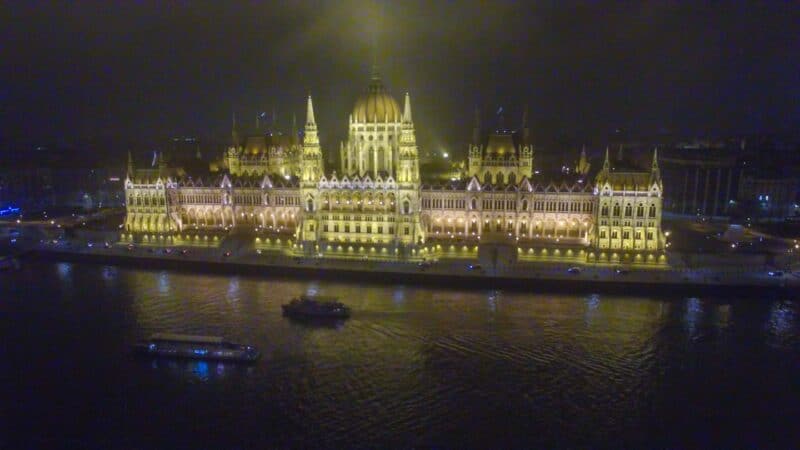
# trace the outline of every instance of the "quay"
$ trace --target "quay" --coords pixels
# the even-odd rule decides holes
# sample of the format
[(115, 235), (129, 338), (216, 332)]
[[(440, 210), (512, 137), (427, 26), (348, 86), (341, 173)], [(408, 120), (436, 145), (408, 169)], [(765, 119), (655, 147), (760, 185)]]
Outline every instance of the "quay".
[[(678, 269), (667, 266), (637, 267), (618, 273), (615, 266), (594, 264), (557, 264), (549, 262), (518, 261), (513, 264), (492, 266), (472, 264), (468, 261), (443, 259), (429, 264), (410, 262), (371, 260), (367, 258), (359, 260), (293, 256), (270, 252), (244, 251), (234, 254), (218, 248), (170, 247), (169, 253), (165, 248), (151, 247), (129, 247), (118, 243), (107, 247), (103, 245), (55, 245), (44, 243), (26, 253), (25, 259), (30, 259), (134, 266), (152, 269), (184, 270), (243, 275), (341, 279), (374, 283), (405, 283), (472, 288), (505, 288), (534, 291), (561, 291), (638, 293), (645, 294), (657, 289), (663, 294), (686, 295), (793, 295), (800, 292), (800, 276), (789, 271), (777, 278), (758, 268), (748, 269), (742, 266), (687, 268)], [(574, 267), (579, 268), (579, 272), (568, 270)]]

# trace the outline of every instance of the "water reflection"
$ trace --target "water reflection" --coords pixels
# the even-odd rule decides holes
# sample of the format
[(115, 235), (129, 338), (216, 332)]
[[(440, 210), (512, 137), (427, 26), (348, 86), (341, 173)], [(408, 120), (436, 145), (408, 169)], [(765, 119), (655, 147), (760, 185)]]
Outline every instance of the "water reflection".
[(165, 295), (169, 293), (170, 289), (170, 280), (169, 275), (167, 271), (161, 271), (158, 275), (158, 290), (160, 294)]
[(600, 294), (592, 294), (585, 298), (586, 310), (584, 316), (584, 320), (587, 326), (591, 326), (594, 319), (597, 316), (600, 305)]
[[(33, 398), (42, 405), (51, 405), (55, 394), (65, 409), (106, 401), (110, 390), (126, 379), (124, 398), (137, 398), (124, 407), (108, 402), (108, 414), (140, 421), (166, 436), (176, 424), (207, 422), (209, 398), (220, 409), (219, 418), (206, 429), (182, 430), (175, 435), (196, 438), (195, 447), (229, 448), (231, 443), (218, 437), (242, 436), (242, 441), (264, 443), (263, 447), (358, 447), (352, 436), (375, 438), (376, 447), (406, 446), (487, 447), (494, 448), (580, 446), (616, 435), (637, 447), (647, 447), (641, 429), (669, 434), (686, 428), (682, 418), (737, 402), (738, 407), (758, 395), (738, 395), (744, 386), (751, 394), (766, 383), (727, 383), (723, 380), (768, 380), (769, 390), (788, 394), (770, 398), (770, 408), (757, 411), (769, 421), (800, 403), (794, 385), (800, 374), (794, 364), (800, 326), (796, 302), (720, 304), (707, 298), (668, 299), (651, 296), (636, 297), (607, 294), (581, 295), (405, 286), (152, 271), (125, 268), (101, 270), (96, 266), (57, 264), (15, 273), (14, 285), (37, 285), (36, 296), (69, 297), (63, 287), (74, 282), (75, 297), (91, 299), (104, 289), (104, 278), (115, 284), (114, 296), (125, 301), (106, 301), (101, 309), (87, 302), (49, 302), (38, 306), (53, 332), (43, 340), (7, 321), (23, 361), (35, 361), (36, 365), (18, 364), (27, 379), (36, 380), (38, 367), (49, 365), (54, 353), (41, 351), (70, 341), (102, 341), (84, 373), (67, 373), (71, 388), (40, 394), (29, 386), (11, 391), (16, 403)], [(231, 341), (254, 345), (265, 355), (255, 365), (243, 367), (207, 361), (139, 361), (125, 351), (134, 342), (155, 332), (220, 335)], [(280, 305), (300, 293), (338, 295), (355, 312), (348, 322), (300, 323), (282, 317)], [(283, 419), (288, 434), (305, 437), (300, 442), (265, 439), (264, 424)], [(685, 345), (687, 334), (694, 344), (706, 323), (712, 333), (724, 329), (728, 339), (715, 340), (713, 345)], [(106, 327), (58, 327), (64, 317), (80, 317), (92, 324), (114, 324)], [(479, 442), (467, 442), (458, 432), (479, 427), (487, 436)], [(181, 411), (183, 418), (161, 413), (161, 421), (149, 421), (155, 411)], [(104, 434), (137, 433), (141, 426), (122, 430), (103, 429)], [(106, 427), (104, 420), (85, 420), (92, 425)], [(0, 285), (0, 292), (9, 295), (9, 286)], [(707, 390), (708, 380), (722, 380)], [(76, 431), (91, 435), (88, 426)], [(193, 384), (204, 389), (185, 389)]]
[(68, 283), (72, 283), (72, 263), (61, 262), (56, 264), (57, 273), (59, 278), (61, 282)]
[(791, 303), (782, 301), (776, 301), (772, 303), (766, 325), (767, 330), (772, 337), (782, 339), (789, 337), (795, 330), (796, 313)]
[(402, 306), (405, 302), (405, 286), (398, 286), (393, 290), (392, 295), (393, 304), (396, 306)]
[(235, 276), (230, 278), (228, 285), (227, 294), (226, 300), (235, 300), (233, 301), (239, 300), (240, 296), (240, 290), (239, 281), (240, 283), (239, 277)]
[(686, 311), (684, 317), (684, 324), (689, 338), (696, 338), (699, 326), (704, 312), (702, 303), (700, 299), (695, 297), (691, 297), (686, 300)]

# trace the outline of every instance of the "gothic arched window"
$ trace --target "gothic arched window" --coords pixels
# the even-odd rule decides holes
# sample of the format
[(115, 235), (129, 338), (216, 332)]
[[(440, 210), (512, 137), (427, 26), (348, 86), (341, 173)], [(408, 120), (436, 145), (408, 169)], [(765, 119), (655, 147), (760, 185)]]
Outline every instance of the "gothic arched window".
[(490, 173), (491, 172), (487, 171), (484, 176), (484, 182), (485, 184), (489, 184), (492, 182), (492, 178)]
[(405, 200), (403, 203), (403, 214), (409, 214), (410, 212), (410, 204), (408, 200)]
[(625, 208), (625, 217), (631, 217), (632, 215), (632, 207), (629, 203)]
[(521, 206), (522, 211), (527, 211), (528, 209), (528, 202), (527, 200), (523, 200), (522, 203), (522, 208)]
[(649, 217), (651, 218), (655, 218), (656, 216), (656, 209), (655, 205), (651, 205), (649, 211)]
[(620, 208), (619, 204), (615, 204), (613, 208), (613, 216), (618, 217), (620, 216)]
[(514, 185), (512, 184), (516, 184), (516, 176), (514, 173), (510, 173), (508, 177), (508, 183)]
[(314, 208), (313, 199), (311, 198), (310, 197), (307, 201), (307, 211), (309, 212), (313, 212)]
[(498, 172), (496, 176), (496, 183), (499, 185), (504, 183), (504, 177), (502, 173), (500, 172)]

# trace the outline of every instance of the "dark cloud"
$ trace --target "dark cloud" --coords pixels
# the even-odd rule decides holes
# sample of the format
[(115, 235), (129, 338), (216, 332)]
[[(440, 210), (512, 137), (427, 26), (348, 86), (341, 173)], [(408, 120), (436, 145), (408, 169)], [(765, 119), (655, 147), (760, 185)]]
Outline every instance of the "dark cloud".
[(345, 0), (306, 2), (5, 2), (2, 6), (0, 96), (1, 131), (5, 137), (38, 136), (44, 139), (102, 137), (149, 142), (174, 134), (217, 136), (227, 134), (232, 109), (246, 120), (260, 110), (277, 111), (279, 120), (288, 126), (292, 113), (303, 114), (303, 96), (313, 92), (325, 146), (332, 149), (344, 135), (348, 113), (357, 94), (365, 88), (372, 59), (372, 41), (377, 36), (379, 66), (390, 89), (399, 99), (404, 90), (412, 93), (420, 141), (427, 146), (458, 145), (468, 137), (474, 104), (482, 105), (486, 120), (500, 104), (517, 117), (528, 103), (534, 131), (544, 139), (562, 135), (600, 137), (617, 127), (649, 133), (665, 130), (681, 133), (722, 133), (797, 129), (800, 122), (800, 32), (800, 10), (794, 2), (431, 2), (427, 1), (363, 2)]

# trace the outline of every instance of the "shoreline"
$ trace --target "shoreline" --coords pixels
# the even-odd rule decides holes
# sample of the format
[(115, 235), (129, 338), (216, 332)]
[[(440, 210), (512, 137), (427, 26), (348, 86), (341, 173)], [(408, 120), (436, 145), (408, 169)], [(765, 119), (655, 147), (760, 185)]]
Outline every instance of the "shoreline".
[(523, 275), (478, 273), (472, 272), (456, 273), (447, 266), (421, 270), (414, 263), (380, 263), (369, 265), (359, 261), (315, 260), (280, 258), (276, 261), (243, 257), (228, 260), (209, 254), (195, 254), (201, 249), (193, 249), (191, 257), (149, 254), (144, 255), (121, 253), (116, 249), (87, 252), (43, 249), (39, 248), (26, 253), (21, 259), (129, 266), (154, 270), (172, 270), (231, 275), (327, 279), (376, 284), (414, 284), (441, 287), (455, 287), (473, 289), (509, 289), (517, 291), (564, 292), (630, 294), (649, 294), (655, 289), (659, 289), (665, 294), (678, 296), (695, 295), (750, 297), (759, 295), (782, 296), (799, 293), (800, 279), (791, 274), (786, 274), (783, 279), (769, 279), (765, 280), (734, 277), (738, 283), (727, 283), (727, 278), (714, 277), (674, 278), (682, 272), (665, 269), (643, 269), (634, 276), (616, 277), (603, 274), (608, 268), (587, 267), (583, 273), (575, 275), (561, 273), (558, 267), (520, 267), (526, 271)]

